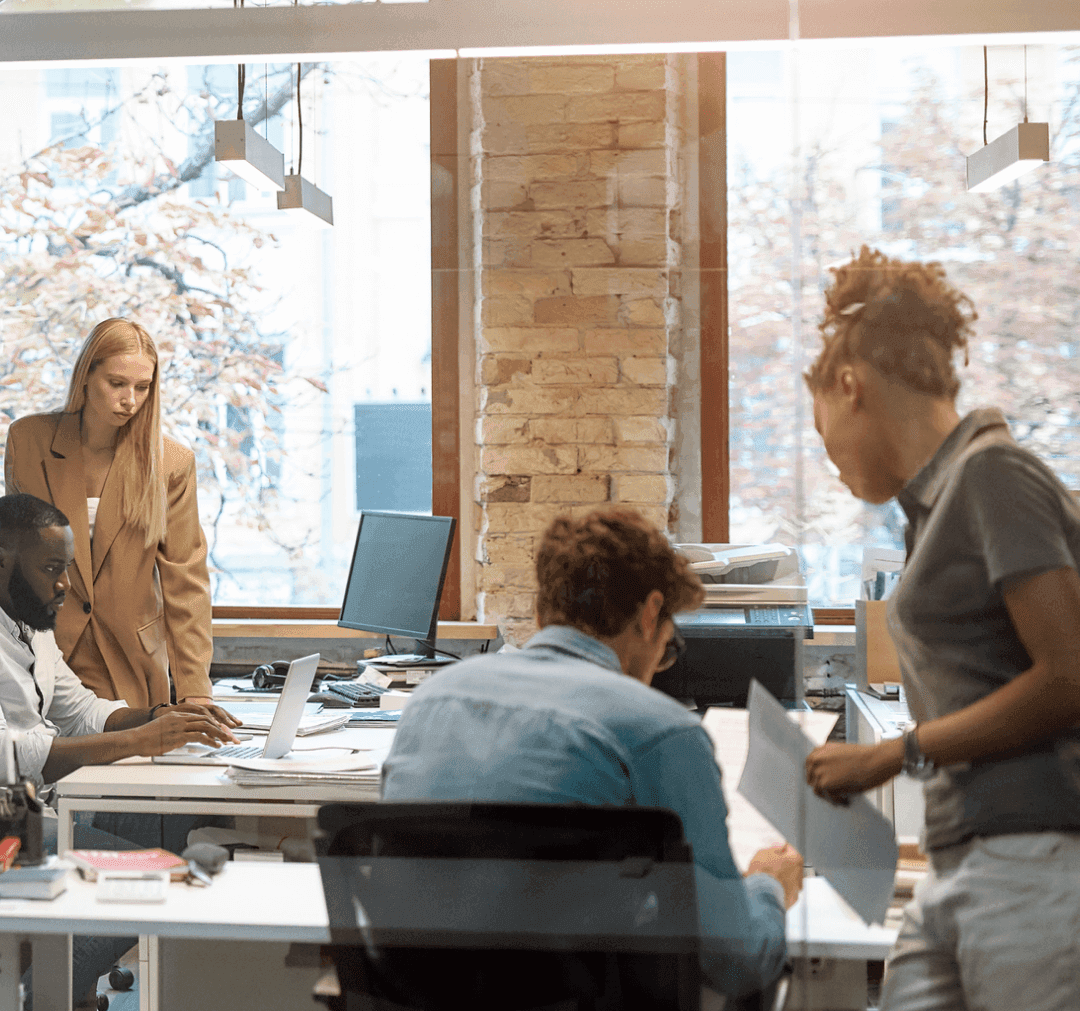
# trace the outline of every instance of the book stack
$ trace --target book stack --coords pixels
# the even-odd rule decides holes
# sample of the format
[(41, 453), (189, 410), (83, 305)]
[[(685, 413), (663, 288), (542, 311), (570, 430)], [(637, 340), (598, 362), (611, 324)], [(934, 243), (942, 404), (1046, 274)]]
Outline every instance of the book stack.
[(66, 890), (69, 869), (53, 863), (39, 866), (14, 867), (0, 874), (0, 899), (29, 899), (46, 900), (54, 898)]

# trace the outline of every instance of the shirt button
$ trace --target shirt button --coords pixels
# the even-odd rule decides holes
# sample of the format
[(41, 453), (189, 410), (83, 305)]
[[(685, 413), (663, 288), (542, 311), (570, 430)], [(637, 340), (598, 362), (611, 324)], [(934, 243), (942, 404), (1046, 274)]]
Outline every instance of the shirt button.
[(83, 606), (83, 610), (85, 614), (90, 614), (92, 609), (90, 602), (84, 602)]

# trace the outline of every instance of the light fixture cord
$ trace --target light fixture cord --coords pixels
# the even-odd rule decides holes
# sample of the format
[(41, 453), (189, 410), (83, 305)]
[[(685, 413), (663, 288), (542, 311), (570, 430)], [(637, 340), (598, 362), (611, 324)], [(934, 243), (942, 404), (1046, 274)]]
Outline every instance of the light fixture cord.
[(1027, 47), (1025, 44), (1024, 49), (1024, 123), (1028, 123), (1028, 103), (1027, 80)]
[[(242, 63), (237, 66), (238, 80), (238, 98), (237, 119), (243, 121), (243, 108), (244, 92), (246, 81), (246, 65)], [(238, 7), (242, 8), (244, 4), (244, 0), (233, 0), (234, 7)]]
[[(296, 95), (298, 130), (299, 139), (298, 144), (298, 153), (296, 171), (297, 176), (301, 175), (302, 165), (303, 143), (303, 132), (301, 98), (301, 93), (300, 89), (302, 77), (302, 64), (298, 60), (297, 67)], [(294, 0), (294, 7), (297, 7), (299, 0)]]
[(987, 48), (988, 47), (984, 46), (984, 112), (983, 133), (984, 147), (987, 146), (987, 128), (988, 106), (988, 71)]

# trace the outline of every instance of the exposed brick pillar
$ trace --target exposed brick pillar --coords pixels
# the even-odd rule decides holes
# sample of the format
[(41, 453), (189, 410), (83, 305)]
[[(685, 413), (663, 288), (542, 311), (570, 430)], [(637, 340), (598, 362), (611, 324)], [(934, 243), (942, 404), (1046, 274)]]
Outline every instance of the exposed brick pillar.
[(681, 315), (679, 283), (683, 187), (680, 175), (682, 77), (672, 56), (481, 59), (472, 73), (472, 201), (480, 261), (477, 312), (477, 594), (479, 618), (500, 623), (507, 637), (520, 643), (534, 630), (534, 545), (545, 526), (561, 512), (583, 513), (605, 503), (631, 504), (667, 529), (673, 500), (671, 388)]

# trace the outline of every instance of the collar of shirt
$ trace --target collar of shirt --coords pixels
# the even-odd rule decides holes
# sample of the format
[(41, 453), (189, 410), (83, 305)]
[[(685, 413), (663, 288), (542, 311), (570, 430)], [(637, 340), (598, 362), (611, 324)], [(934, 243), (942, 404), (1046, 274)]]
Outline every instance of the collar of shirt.
[(524, 650), (546, 649), (569, 655), (620, 674), (624, 672), (615, 652), (609, 647), (583, 632), (570, 626), (551, 625), (542, 629), (528, 641)]
[(1001, 426), (1007, 428), (1007, 420), (998, 408), (983, 408), (972, 411), (963, 418), (942, 444), (932, 458), (899, 493), (898, 500), (910, 522), (914, 524), (918, 511), (929, 512), (944, 488), (956, 460), (975, 438), (987, 429)]

